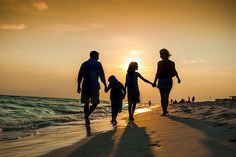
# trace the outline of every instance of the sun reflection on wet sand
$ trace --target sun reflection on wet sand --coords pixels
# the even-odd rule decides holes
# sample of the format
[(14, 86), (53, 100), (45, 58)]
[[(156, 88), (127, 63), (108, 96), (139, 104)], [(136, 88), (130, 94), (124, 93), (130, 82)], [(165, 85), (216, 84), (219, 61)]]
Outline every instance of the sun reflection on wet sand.
[(139, 108), (135, 110), (135, 114), (137, 114), (151, 111), (151, 108)]

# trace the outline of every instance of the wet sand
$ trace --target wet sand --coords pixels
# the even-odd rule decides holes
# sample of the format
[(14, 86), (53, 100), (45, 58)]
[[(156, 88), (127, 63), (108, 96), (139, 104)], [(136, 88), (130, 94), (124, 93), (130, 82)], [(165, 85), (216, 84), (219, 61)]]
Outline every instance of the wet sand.
[[(160, 116), (161, 112), (160, 108), (154, 108), (150, 111), (135, 115), (135, 122), (128, 122), (127, 118), (125, 118), (112, 130), (102, 132), (88, 137), (72, 145), (60, 148), (42, 156), (45, 157), (73, 157), (77, 156), (90, 157), (96, 156), (97, 157), (119, 157), (130, 156), (141, 157), (145, 156), (152, 157), (158, 156), (159, 157), (170, 157), (175, 156), (182, 157), (180, 156), (189, 157), (226, 157), (233, 157), (236, 153), (236, 147), (235, 143), (236, 139), (235, 131), (236, 133), (235, 118), (231, 118), (232, 123), (223, 124), (209, 121), (203, 119), (199, 119), (196, 115), (184, 112), (176, 107), (170, 107), (170, 115), (166, 117)], [(195, 106), (190, 109), (193, 112), (198, 111)], [(207, 106), (203, 106), (206, 110), (207, 110)], [(91, 129), (94, 127), (92, 123)]]
[(42, 155), (56, 149), (74, 144), (89, 136), (94, 136), (97, 134), (99, 134), (113, 129), (112, 125), (110, 125), (109, 120), (108, 118), (102, 120), (92, 121), (92, 125), (93, 127), (89, 129), (86, 129), (85, 125), (80, 123), (76, 123), (76, 122), (65, 124), (61, 126), (53, 126), (45, 128), (39, 129), (37, 131), (34, 135), (22, 138), (12, 140), (4, 141), (0, 141), (0, 157), (34, 157)]

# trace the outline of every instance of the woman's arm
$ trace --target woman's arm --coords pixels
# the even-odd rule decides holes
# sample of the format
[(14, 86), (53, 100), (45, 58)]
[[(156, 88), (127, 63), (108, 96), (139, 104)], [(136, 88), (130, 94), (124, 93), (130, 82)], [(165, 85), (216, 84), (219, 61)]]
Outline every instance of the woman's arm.
[(181, 81), (179, 77), (178, 73), (175, 67), (175, 63), (173, 64), (174, 72), (174, 76), (176, 76), (178, 83), (181, 83)]
[(157, 68), (157, 69), (155, 77), (153, 84), (153, 87), (156, 86), (156, 83), (159, 76), (159, 63), (158, 61)]
[(178, 75), (177, 71), (176, 70), (176, 75), (175, 75), (178, 81), (178, 83), (181, 83), (181, 81)]
[(143, 77), (142, 76), (141, 74), (137, 72), (137, 77), (138, 77), (143, 80), (143, 81), (152, 85), (153, 85), (153, 83)]

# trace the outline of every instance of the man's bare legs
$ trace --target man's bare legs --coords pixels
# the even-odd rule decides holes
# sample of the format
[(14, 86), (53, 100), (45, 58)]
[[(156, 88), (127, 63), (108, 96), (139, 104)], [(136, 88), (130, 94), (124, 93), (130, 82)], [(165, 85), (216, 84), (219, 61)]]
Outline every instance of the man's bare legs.
[(90, 124), (89, 117), (94, 110), (96, 109), (97, 105), (98, 104), (93, 104), (89, 109), (89, 103), (85, 103), (84, 108), (84, 113), (86, 125), (89, 125)]

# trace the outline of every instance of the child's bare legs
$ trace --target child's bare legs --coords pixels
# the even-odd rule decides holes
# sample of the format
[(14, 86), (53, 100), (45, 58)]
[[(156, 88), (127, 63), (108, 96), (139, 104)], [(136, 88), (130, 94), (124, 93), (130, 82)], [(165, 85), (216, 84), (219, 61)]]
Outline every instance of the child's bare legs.
[(119, 112), (114, 112), (116, 113), (113, 113), (112, 121), (113, 125), (116, 125), (117, 124), (117, 120), (116, 120), (118, 113)]
[(117, 104), (118, 106), (117, 102), (111, 102), (111, 108), (112, 118), (111, 122), (114, 126), (115, 125), (117, 124), (117, 120), (116, 120), (118, 113), (118, 111)]
[(134, 116), (133, 116), (135, 111), (136, 105), (136, 103), (132, 103), (134, 104), (129, 104), (128, 111), (129, 109), (129, 120), (133, 120), (132, 121), (134, 120)]
[(134, 115), (133, 117), (136, 107), (136, 103), (133, 104), (132, 113), (132, 120), (134, 120)]

